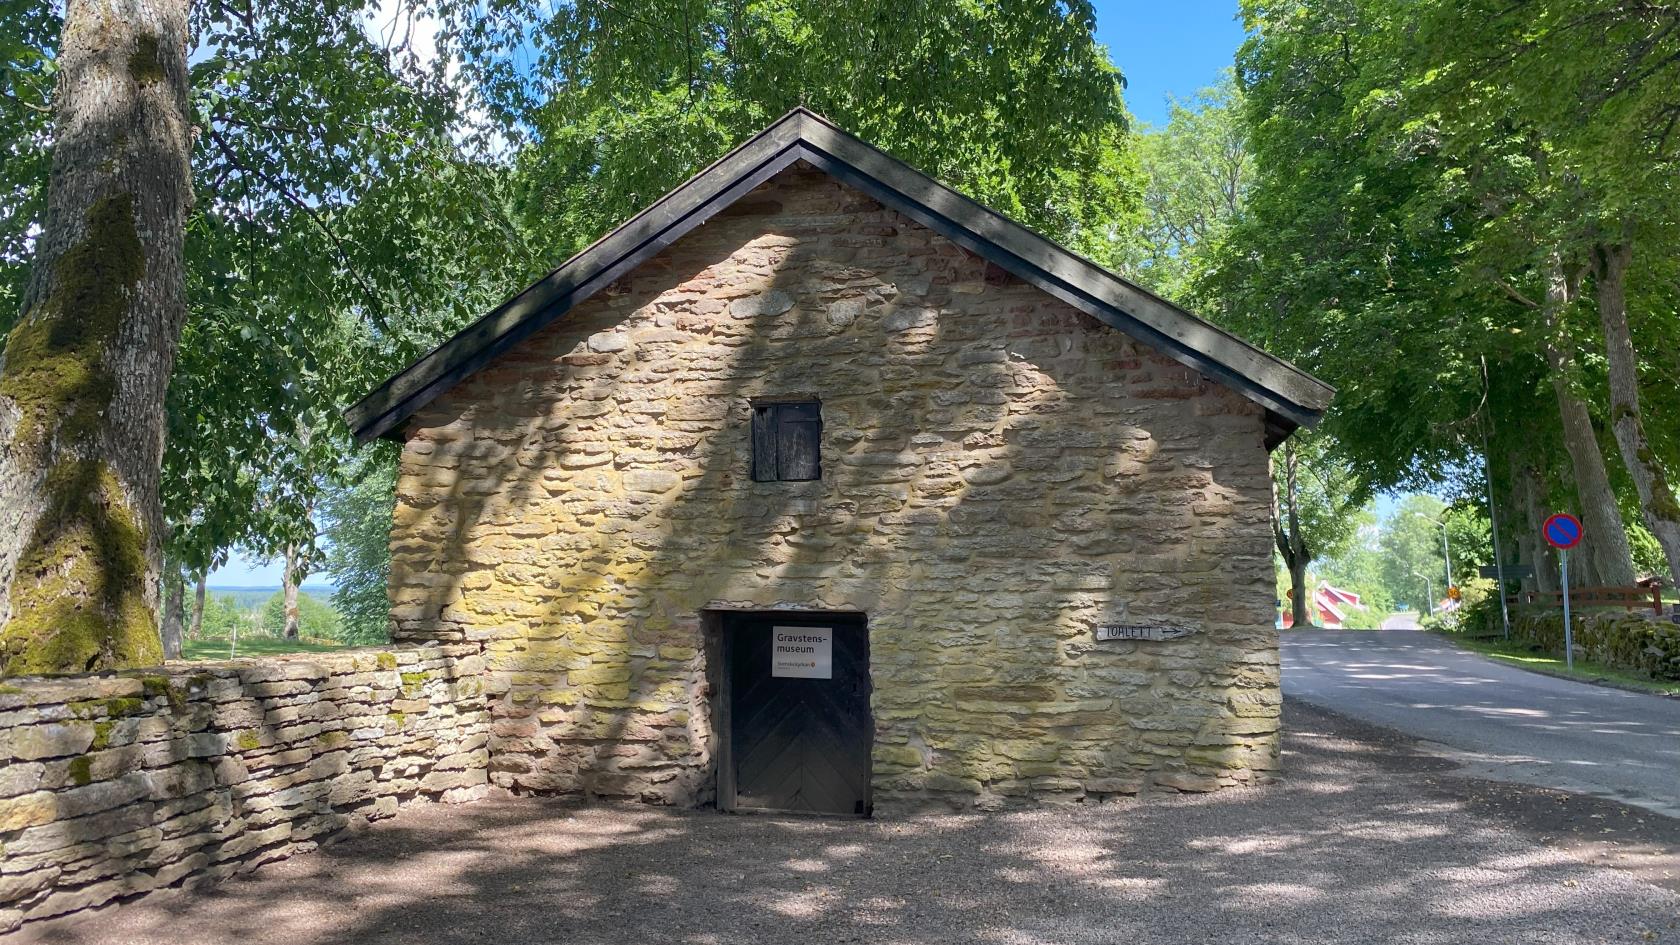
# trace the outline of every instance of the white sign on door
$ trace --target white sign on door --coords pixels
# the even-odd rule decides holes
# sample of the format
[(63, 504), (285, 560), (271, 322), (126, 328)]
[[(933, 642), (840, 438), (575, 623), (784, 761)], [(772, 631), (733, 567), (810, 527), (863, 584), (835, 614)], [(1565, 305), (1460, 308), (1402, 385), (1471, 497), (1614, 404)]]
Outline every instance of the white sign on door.
[(784, 627), (772, 627), (773, 636), (772, 677), (832, 679), (832, 627)]

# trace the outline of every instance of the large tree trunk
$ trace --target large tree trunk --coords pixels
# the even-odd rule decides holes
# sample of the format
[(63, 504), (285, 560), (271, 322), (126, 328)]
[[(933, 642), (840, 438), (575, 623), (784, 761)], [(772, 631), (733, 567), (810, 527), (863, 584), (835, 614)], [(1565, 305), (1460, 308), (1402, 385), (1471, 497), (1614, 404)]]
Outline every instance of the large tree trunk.
[(1546, 330), (1545, 355), (1550, 368), (1551, 382), (1558, 402), (1564, 442), (1572, 463), (1577, 495), (1581, 507), (1587, 567), (1583, 570), (1605, 584), (1623, 586), (1634, 583), (1630, 548), (1587, 407), (1574, 392), (1570, 380), (1574, 370), (1574, 356), (1562, 325), (1567, 309), (1578, 293), (1579, 273), (1567, 270), (1560, 257), (1554, 254), (1549, 268), (1546, 298), (1543, 308)]
[(179, 659), (181, 655), (184, 614), (185, 580), (177, 568), (169, 566), (164, 576), (165, 588), (165, 600), (161, 631), (162, 650), (165, 659)]
[(190, 638), (196, 640), (201, 638), (202, 632), (202, 625), (206, 601), (207, 575), (201, 572), (197, 577), (195, 591), (195, 596), (189, 634)]
[(1598, 246), (1595, 251), (1594, 270), (1599, 314), (1605, 340), (1611, 403), (1612, 428), (1622, 457), (1639, 496), (1644, 521), (1661, 546), (1670, 569), (1669, 580), (1680, 586), (1680, 504), (1647, 440), (1643, 427), (1639, 393), (1637, 362), (1627, 318), (1626, 273), (1632, 258), (1632, 242)]
[(1301, 628), (1313, 625), (1306, 576), (1311, 554), (1300, 529), (1298, 506), (1298, 461), (1292, 442), (1286, 440), (1284, 444), (1285, 478), (1285, 496), (1283, 507), (1279, 507), (1275, 480), (1273, 486), (1273, 521), (1275, 542), (1289, 572), (1291, 585), (1290, 594), (1292, 627)]
[(1616, 582), (1601, 578), (1598, 568), (1599, 552), (1590, 538), (1583, 536), (1580, 543), (1569, 551), (1570, 557), (1569, 580), (1571, 588), (1592, 587), (1610, 585)]
[(283, 576), (284, 638), (294, 640), (299, 637), (299, 623), (298, 586), (301, 580), (297, 550), (296, 546), (288, 546), (285, 550)]
[(1534, 568), (1533, 589), (1542, 592), (1554, 592), (1559, 590), (1559, 572), (1549, 547), (1541, 538), (1542, 526), (1546, 516), (1542, 506), (1543, 496), (1541, 480), (1532, 463), (1513, 455), (1512, 462), (1518, 494), (1517, 499), (1526, 527), (1519, 528), (1519, 544), (1523, 551), (1524, 560)]
[(0, 357), (0, 674), (82, 671), (157, 663), (162, 655), (157, 612), (162, 533), (158, 487), (164, 431), (164, 396), (186, 310), (183, 289), (183, 227), (190, 200), (186, 46), (188, 0), (68, 0), (59, 54), (53, 152), (46, 217), (20, 316)]
[(1294, 556), (1289, 563), (1289, 571), (1291, 582), (1291, 605), (1292, 625), (1297, 628), (1313, 627), (1311, 594), (1307, 586), (1307, 570), (1309, 562), (1304, 557)]

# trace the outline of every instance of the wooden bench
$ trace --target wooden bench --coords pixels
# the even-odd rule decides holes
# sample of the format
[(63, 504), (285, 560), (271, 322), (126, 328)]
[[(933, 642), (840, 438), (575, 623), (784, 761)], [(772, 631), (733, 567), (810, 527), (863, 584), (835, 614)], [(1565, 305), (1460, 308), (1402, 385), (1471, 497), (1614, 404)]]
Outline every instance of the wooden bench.
[[(1615, 587), (1590, 587), (1570, 588), (1570, 602), (1572, 608), (1593, 607), (1619, 607), (1630, 611), (1649, 608), (1659, 617), (1662, 613), (1661, 585), (1653, 583), (1647, 586)], [(1526, 591), (1506, 598), (1511, 606), (1534, 605), (1562, 608), (1562, 592)]]

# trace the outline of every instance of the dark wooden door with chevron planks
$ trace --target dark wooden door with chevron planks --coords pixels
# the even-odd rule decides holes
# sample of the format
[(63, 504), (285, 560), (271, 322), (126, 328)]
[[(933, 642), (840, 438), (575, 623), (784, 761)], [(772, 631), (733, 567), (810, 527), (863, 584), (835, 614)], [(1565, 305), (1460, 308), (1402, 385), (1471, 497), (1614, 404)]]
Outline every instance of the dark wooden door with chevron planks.
[(724, 797), (725, 805), (740, 809), (764, 809), (862, 816), (871, 814), (870, 765), (873, 726), (869, 707), (868, 634), (862, 615), (740, 614), (725, 621), (729, 670), (729, 766), (733, 775), (733, 803)]

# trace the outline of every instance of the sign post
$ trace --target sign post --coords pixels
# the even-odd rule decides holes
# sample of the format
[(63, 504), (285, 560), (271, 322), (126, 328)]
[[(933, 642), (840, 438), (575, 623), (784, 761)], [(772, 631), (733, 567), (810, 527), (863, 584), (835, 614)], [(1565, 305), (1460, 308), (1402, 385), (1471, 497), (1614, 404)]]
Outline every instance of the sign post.
[(1568, 574), (1568, 549), (1559, 548), (1562, 595), (1562, 607), (1565, 635), (1564, 639), (1566, 651), (1566, 668), (1573, 670), (1573, 656), (1572, 627), (1570, 609), (1570, 594)]
[(1557, 513), (1545, 520), (1542, 527), (1543, 536), (1559, 553), (1563, 617), (1565, 634), (1566, 666), (1573, 670), (1573, 650), (1570, 608), (1570, 589), (1568, 575), (1568, 550), (1579, 544), (1583, 531), (1580, 521), (1573, 516), (1565, 513)]

